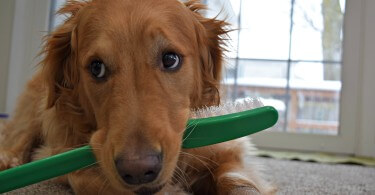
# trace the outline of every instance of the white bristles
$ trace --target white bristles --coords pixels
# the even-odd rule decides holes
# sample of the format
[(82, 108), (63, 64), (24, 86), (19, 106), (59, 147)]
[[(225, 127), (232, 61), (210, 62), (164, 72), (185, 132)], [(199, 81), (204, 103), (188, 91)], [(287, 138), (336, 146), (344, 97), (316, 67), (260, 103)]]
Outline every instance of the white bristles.
[(239, 112), (256, 108), (264, 106), (263, 105), (259, 98), (247, 98), (245, 99), (237, 100), (234, 102), (227, 102), (223, 103), (218, 106), (214, 106), (202, 108), (197, 110), (192, 110), (191, 113), (190, 118), (194, 119), (199, 118), (204, 118), (218, 116)]

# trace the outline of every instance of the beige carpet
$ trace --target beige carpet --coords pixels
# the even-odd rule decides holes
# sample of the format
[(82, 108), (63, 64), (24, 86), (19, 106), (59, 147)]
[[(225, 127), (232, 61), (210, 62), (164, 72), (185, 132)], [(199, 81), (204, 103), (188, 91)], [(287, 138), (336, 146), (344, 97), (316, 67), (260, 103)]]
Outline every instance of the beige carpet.
[[(327, 194), (350, 195), (361, 194), (375, 195), (375, 168), (355, 165), (328, 164), (294, 161), (281, 160), (268, 158), (257, 158), (257, 160), (268, 167), (267, 171), (269, 179), (273, 180), (279, 189), (279, 194), (294, 194), (298, 195), (305, 194)], [(50, 183), (41, 183), (13, 191), (5, 194), (11, 195), (18, 194), (68, 194), (72, 194), (72, 191), (66, 186), (55, 185)]]
[(305, 194), (325, 194), (350, 195), (361, 194), (375, 195), (375, 167), (367, 167), (355, 165), (331, 164), (325, 164), (308, 162), (281, 160), (268, 158), (258, 158), (260, 162), (261, 162), (267, 166), (269, 175), (279, 188), (279, 194), (294, 194), (298, 195)]

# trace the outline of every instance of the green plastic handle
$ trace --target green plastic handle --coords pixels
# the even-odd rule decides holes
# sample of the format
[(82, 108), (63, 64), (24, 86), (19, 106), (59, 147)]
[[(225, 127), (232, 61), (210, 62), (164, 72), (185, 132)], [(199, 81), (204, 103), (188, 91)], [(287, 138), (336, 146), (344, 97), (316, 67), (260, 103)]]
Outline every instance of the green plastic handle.
[[(273, 126), (277, 121), (278, 117), (278, 113), (273, 107), (265, 106), (255, 109), (226, 115), (199, 119), (192, 119), (188, 121), (187, 128), (184, 135), (182, 148), (195, 148), (227, 141), (238, 138), (258, 132)], [(55, 177), (69, 173), (73, 171), (91, 166), (97, 163), (94, 155), (90, 146), (84, 146), (79, 148), (39, 160), (35, 161), (9, 169), (0, 172), (0, 193), (7, 192), (22, 187)]]
[(265, 107), (256, 108), (251, 110), (219, 116), (211, 117), (208, 118), (192, 119), (188, 121), (187, 129), (185, 130), (183, 142), (183, 148), (193, 148), (205, 146), (219, 143), (224, 142), (246, 136), (266, 129), (273, 126), (277, 122), (278, 118), (278, 113), (276, 109), (270, 106), (263, 106)]
[(0, 172), (0, 193), (6, 192), (22, 187), (29, 185), (48, 179), (62, 175), (83, 168), (96, 164), (96, 160), (94, 155), (90, 146), (84, 146), (79, 148), (75, 149), (39, 160), (35, 161), (6, 170)]

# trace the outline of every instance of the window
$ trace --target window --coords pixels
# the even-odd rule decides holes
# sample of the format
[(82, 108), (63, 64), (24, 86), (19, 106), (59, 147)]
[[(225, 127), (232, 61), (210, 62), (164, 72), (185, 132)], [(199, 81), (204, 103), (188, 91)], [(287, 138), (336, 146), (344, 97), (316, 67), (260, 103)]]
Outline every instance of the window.
[(224, 5), (226, 10), (222, 13), (227, 15), (229, 20), (237, 31), (231, 33), (232, 42), (229, 50), (235, 51), (227, 54), (229, 58), (226, 66), (224, 82), (224, 90), (225, 96), (229, 101), (249, 97), (260, 97), (264, 104), (274, 106), (279, 112), (279, 122), (271, 131), (334, 135), (339, 135), (339, 107), (341, 86), (342, 42), (343, 36), (342, 29), (345, 4), (345, 0), (322, 0), (314, 1), (292, 0), (232, 0), (228, 1), (208, 0), (209, 7), (213, 9), (206, 14), (213, 16)]
[(62, 15), (55, 15), (58, 10), (65, 4), (67, 0), (52, 0), (51, 3), (51, 12), (49, 28), (50, 31), (58, 26), (63, 23), (63, 22), (66, 18), (66, 16)]

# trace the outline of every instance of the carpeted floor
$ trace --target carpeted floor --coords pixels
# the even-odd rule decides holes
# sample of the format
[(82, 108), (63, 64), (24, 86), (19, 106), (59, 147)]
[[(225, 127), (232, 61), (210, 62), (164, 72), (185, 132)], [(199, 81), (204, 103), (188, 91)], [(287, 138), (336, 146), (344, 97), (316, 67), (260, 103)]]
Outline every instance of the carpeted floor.
[(261, 162), (268, 167), (268, 171), (271, 180), (275, 182), (279, 189), (279, 194), (294, 194), (298, 195), (305, 194), (330, 194), (347, 195), (361, 194), (375, 195), (375, 167), (367, 167), (355, 165), (329, 164), (295, 161), (280, 160), (267, 158), (258, 158), (260, 162)]
[[(306, 194), (327, 194), (350, 195), (361, 194), (375, 195), (375, 167), (367, 167), (355, 165), (347, 165), (335, 164), (337, 165), (306, 162), (281, 160), (268, 158), (261, 158), (259, 157), (256, 159), (268, 167), (267, 171), (269, 179), (273, 180), (279, 189), (279, 194), (293, 194), (297, 195)], [(72, 194), (71, 190), (65, 186), (61, 186), (52, 184), (42, 184), (44, 183), (34, 185), (8, 193), (8, 195), (21, 194)]]

